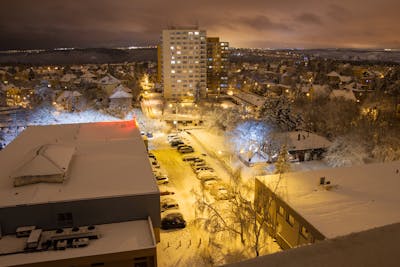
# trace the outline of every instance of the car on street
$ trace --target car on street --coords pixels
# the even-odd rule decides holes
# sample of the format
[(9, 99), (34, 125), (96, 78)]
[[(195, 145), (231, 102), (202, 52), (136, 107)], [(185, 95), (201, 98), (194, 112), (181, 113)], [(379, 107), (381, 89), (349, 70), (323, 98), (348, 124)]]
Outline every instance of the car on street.
[(217, 178), (217, 176), (215, 172), (205, 171), (203, 171), (197, 174), (197, 178), (200, 180), (205, 180), (211, 178)]
[(170, 229), (185, 228), (186, 226), (186, 222), (184, 219), (182, 214), (178, 212), (173, 212), (175, 213), (170, 213), (164, 216), (161, 220), (161, 229), (165, 229), (163, 230)]
[(212, 177), (202, 180), (202, 186), (207, 189), (209, 189), (220, 181), (218, 179), (217, 177)]
[(184, 161), (193, 161), (197, 159), (201, 159), (197, 156), (195, 155), (186, 155), (188, 156), (183, 156), (182, 159)]
[(169, 183), (169, 179), (167, 175), (155, 175), (156, 181), (157, 179), (157, 184), (165, 184)]
[(179, 205), (175, 199), (169, 198), (163, 198), (165, 199), (161, 199), (160, 204), (160, 208), (162, 213), (163, 212), (167, 210), (175, 209), (179, 209)]
[(179, 152), (182, 154), (191, 153), (195, 152), (194, 151), (193, 147), (189, 146), (185, 146), (187, 147), (180, 147), (182, 148), (178, 149), (178, 153)]
[(152, 168), (160, 168), (160, 166), (158, 162), (158, 161), (153, 158), (150, 157), (150, 159), (149, 157)]
[(206, 162), (204, 161), (200, 162), (193, 162), (191, 165), (191, 166), (193, 170), (198, 167), (205, 166), (206, 166)]
[(232, 192), (231, 194), (227, 188), (224, 184), (218, 183), (214, 185), (210, 190), (211, 195), (217, 200), (227, 200), (233, 198)]
[(172, 147), (175, 147), (181, 144), (183, 144), (185, 143), (181, 140), (173, 140), (175, 141), (171, 141), (170, 144)]
[(201, 166), (194, 169), (194, 171), (196, 174), (202, 171), (209, 171), (213, 172), (215, 171), (212, 167), (205, 165), (207, 166)]

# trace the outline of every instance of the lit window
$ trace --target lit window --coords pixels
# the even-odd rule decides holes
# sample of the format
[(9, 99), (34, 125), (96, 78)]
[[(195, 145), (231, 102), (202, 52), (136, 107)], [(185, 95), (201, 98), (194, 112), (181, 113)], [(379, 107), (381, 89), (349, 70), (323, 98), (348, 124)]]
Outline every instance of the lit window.
[(285, 212), (284, 208), (281, 206), (279, 206), (278, 213), (279, 214), (282, 216), (284, 216), (284, 212)]
[(182, 80), (177, 80), (178, 83), (182, 82), (180, 81)]
[(193, 32), (188, 32), (189, 35), (193, 35)]
[(171, 73), (175, 73), (175, 70), (171, 70)]
[(175, 60), (171, 60), (171, 64), (175, 64), (176, 63)]
[(195, 31), (197, 32), (194, 32), (195, 35), (199, 35), (199, 32)]
[(303, 237), (307, 239), (308, 239), (309, 235), (309, 233), (307, 229), (303, 226), (302, 225), (300, 232)]
[(290, 214), (287, 214), (286, 221), (287, 221), (289, 225), (293, 226), (295, 222), (295, 221), (294, 217)]
[(182, 62), (178, 60), (177, 63), (180, 64)]
[(173, 50), (176, 48), (173, 46), (171, 46), (170, 49)]
[(177, 51), (177, 55), (178, 53), (180, 56), (181, 52), (182, 51)]

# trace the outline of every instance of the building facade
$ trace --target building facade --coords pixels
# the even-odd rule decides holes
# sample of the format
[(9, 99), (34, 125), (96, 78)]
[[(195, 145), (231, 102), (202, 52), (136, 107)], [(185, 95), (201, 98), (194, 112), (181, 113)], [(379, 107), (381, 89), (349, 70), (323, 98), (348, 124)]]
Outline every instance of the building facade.
[(195, 101), (206, 96), (207, 65), (206, 60), (207, 53), (206, 34), (206, 30), (201, 30), (197, 27), (172, 27), (162, 31), (161, 50), (159, 54), (159, 65), (161, 62), (161, 78), (163, 86), (163, 90), (164, 98), (175, 100), (183, 100), (187, 99)]
[(228, 60), (229, 52), (229, 42), (220, 42), (219, 37), (207, 37), (207, 94), (210, 95), (214, 94), (218, 95), (221, 93), (226, 93), (228, 86), (227, 64)]
[[(22, 133), (0, 153), (0, 189), (0, 266), (157, 266), (156, 245), (159, 240), (160, 214), (160, 195), (147, 155), (147, 151), (135, 121), (122, 121), (120, 122), (109, 122), (39, 126), (30, 127)], [(34, 229), (25, 234), (21, 236), (21, 229)], [(30, 242), (35, 237), (35, 243)]]

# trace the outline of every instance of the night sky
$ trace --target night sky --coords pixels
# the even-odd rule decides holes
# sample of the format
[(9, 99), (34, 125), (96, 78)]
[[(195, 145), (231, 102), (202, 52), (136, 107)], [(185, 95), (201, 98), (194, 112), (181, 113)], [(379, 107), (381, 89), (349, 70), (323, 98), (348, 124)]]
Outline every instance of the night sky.
[(353, 48), (400, 48), (400, 0), (394, 0), (262, 0), (197, 0), (193, 1), (165, 0), (44, 0), (0, 0), (0, 49), (18, 49), (68, 47), (107, 47), (157, 44), (161, 30), (169, 25), (192, 25), (198, 23), (202, 29), (207, 29), (207, 36), (218, 36), (235, 47), (304, 48), (348, 47)]

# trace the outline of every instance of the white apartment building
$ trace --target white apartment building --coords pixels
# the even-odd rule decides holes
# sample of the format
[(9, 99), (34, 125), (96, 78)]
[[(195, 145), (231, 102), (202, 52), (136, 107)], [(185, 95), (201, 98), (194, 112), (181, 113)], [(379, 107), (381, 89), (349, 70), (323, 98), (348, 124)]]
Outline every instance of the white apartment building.
[(164, 98), (169, 99), (183, 100), (187, 99), (196, 100), (206, 95), (207, 77), (206, 52), (207, 54), (206, 34), (206, 30), (199, 30), (198, 27), (172, 27), (162, 31), (161, 52), (159, 55), (159, 61), (162, 65), (162, 81), (164, 88)]

